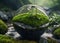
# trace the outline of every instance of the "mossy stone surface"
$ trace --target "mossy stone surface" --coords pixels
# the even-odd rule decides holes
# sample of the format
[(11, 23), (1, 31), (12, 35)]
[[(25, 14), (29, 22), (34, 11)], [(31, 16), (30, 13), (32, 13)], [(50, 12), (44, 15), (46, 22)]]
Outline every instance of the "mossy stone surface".
[(24, 23), (24, 24), (37, 27), (42, 25), (48, 22), (49, 20), (48, 16), (46, 16), (46, 15), (42, 13), (40, 14), (36, 14), (24, 13), (25, 14), (20, 14), (16, 15), (13, 19), (13, 22), (17, 22)]

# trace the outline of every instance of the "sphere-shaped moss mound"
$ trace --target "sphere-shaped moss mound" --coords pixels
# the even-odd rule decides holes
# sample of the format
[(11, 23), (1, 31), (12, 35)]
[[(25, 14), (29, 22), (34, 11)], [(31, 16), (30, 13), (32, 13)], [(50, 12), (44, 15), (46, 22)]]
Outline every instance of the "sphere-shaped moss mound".
[(5, 34), (6, 33), (8, 29), (6, 24), (1, 20), (0, 21), (0, 34)]
[(60, 28), (57, 28), (53, 33), (56, 37), (60, 39)]
[(48, 16), (46, 16), (46, 15), (42, 13), (38, 14), (35, 14), (25, 13), (23, 14), (19, 14), (13, 18), (13, 21), (16, 22), (24, 23), (24, 24), (37, 27), (42, 25), (48, 22), (49, 20)]

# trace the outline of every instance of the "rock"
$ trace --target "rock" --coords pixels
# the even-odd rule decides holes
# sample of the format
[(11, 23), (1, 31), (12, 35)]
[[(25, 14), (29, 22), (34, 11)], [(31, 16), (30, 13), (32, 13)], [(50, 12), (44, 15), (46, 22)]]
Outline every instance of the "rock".
[(9, 32), (9, 30), (6, 34), (6, 35), (11, 37), (15, 39), (20, 39), (21, 37), (18, 33), (14, 31), (15, 32)]
[(21, 37), (21, 35), (17, 32), (16, 31), (13, 26), (13, 24), (9, 24), (8, 27), (9, 25), (8, 32), (7, 31), (6, 35), (14, 38), (15, 39), (20, 39)]
[(1, 11), (0, 12), (0, 18), (5, 21), (9, 20), (8, 19), (8, 16)]
[(14, 14), (14, 12), (13, 11), (9, 11), (5, 14), (7, 15), (9, 20), (11, 20), (13, 18)]
[(29, 25), (26, 25), (22, 23), (15, 22), (14, 24), (16, 24), (18, 26), (23, 28), (24, 29), (36, 29), (36, 27), (33, 27)]
[(40, 36), (46, 39), (49, 37), (52, 37), (54, 35), (50, 33), (45, 33)]

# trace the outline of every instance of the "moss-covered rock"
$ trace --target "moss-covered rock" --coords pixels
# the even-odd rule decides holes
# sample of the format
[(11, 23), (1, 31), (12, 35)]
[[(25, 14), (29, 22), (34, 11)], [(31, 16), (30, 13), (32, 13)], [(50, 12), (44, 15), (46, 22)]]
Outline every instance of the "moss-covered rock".
[(56, 38), (60, 39), (60, 27), (56, 29), (53, 33), (54, 34)]
[(19, 14), (13, 18), (13, 21), (16, 22), (24, 23), (25, 24), (37, 27), (38, 26), (40, 26), (48, 22), (49, 20), (48, 16), (46, 16), (46, 15), (42, 13), (38, 14), (35, 14), (26, 13), (22, 14)]
[(8, 29), (6, 24), (1, 20), (0, 21), (0, 34), (5, 34), (6, 33)]
[[(41, 28), (39, 27), (49, 22), (49, 18), (46, 14), (39, 10), (37, 10), (37, 7), (35, 10), (35, 6), (32, 6), (32, 9), (26, 12), (22, 11), (23, 12), (25, 13), (20, 13), (14, 17), (13, 17), (12, 21), (14, 22), (14, 26), (16, 30), (19, 34), (22, 34), (20, 35), (24, 38), (23, 39), (31, 40), (35, 40), (36, 41), (41, 39), (39, 38), (44, 32), (46, 28)], [(23, 24), (20, 24), (21, 23)], [(27, 29), (27, 27), (28, 27), (28, 28)]]

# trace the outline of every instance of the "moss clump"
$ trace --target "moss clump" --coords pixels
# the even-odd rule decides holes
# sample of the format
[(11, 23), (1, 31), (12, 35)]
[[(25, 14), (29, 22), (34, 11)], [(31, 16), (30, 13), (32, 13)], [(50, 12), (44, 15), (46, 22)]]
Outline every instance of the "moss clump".
[(60, 38), (60, 28), (57, 28), (53, 33), (55, 36), (56, 34), (56, 37)]
[(8, 36), (4, 35), (0, 35), (0, 43), (37, 43), (35, 41), (23, 40), (16, 40)]
[(58, 43), (56, 40), (49, 38), (47, 40), (48, 43)]
[(0, 21), (0, 34), (5, 34), (6, 33), (8, 29), (6, 24), (1, 20)]
[(10, 37), (5, 35), (0, 35), (0, 43), (16, 43), (19, 42)]
[(28, 25), (35, 26), (35, 27), (40, 26), (48, 22), (49, 20), (49, 19), (46, 15), (41, 13), (42, 14), (35, 14), (25, 13), (23, 14), (19, 14), (13, 18), (13, 22), (18, 22), (23, 23)]

